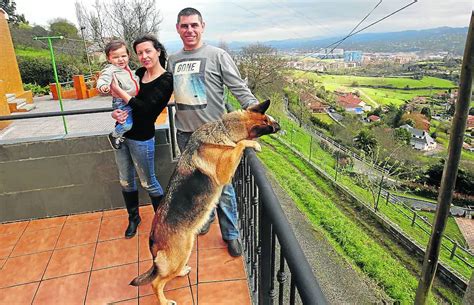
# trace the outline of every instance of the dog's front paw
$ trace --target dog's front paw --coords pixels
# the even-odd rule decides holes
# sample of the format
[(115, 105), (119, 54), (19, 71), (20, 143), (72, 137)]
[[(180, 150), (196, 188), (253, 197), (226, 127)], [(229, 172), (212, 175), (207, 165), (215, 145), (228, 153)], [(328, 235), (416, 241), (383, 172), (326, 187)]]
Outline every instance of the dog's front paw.
[(256, 141), (253, 147), (253, 148), (256, 152), (260, 152), (262, 150), (261, 145), (257, 142)]

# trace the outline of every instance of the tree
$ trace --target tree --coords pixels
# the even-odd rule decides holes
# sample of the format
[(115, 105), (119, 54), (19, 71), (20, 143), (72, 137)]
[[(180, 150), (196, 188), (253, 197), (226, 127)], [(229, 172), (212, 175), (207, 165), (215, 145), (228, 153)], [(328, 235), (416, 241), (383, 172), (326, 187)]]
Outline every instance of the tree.
[(1, 0), (0, 3), (0, 8), (1, 8), (7, 13), (9, 17), (8, 22), (9, 23), (17, 25), (21, 23), (25, 23), (28, 24), (28, 21), (25, 19), (24, 14), (17, 14), (16, 11), (16, 5), (15, 1), (5, 0)]
[(79, 38), (78, 35), (78, 30), (75, 25), (66, 19), (62, 18), (57, 18), (49, 22), (50, 31), (52, 35), (62, 36), (70, 38)]
[(428, 107), (423, 107), (421, 110), (421, 114), (425, 115), (427, 118), (431, 118), (431, 109)]
[(374, 152), (377, 145), (377, 141), (374, 135), (372, 134), (367, 130), (361, 130), (358, 134), (354, 139), (355, 145), (355, 147), (363, 151), (368, 155), (369, 155)]
[(129, 46), (138, 37), (145, 34), (157, 34), (162, 20), (160, 13), (156, 8), (156, 0), (113, 0), (106, 2), (102, 2), (96, 0), (92, 10), (88, 10), (79, 2), (75, 2), (76, 10), (76, 15), (80, 28), (83, 28), (85, 37), (95, 42), (103, 49), (107, 42), (113, 38), (118, 38), (123, 39)]
[(243, 77), (247, 79), (249, 88), (252, 92), (267, 96), (271, 95), (275, 91), (280, 91), (284, 83), (284, 77), (283, 72), (286, 65), (286, 61), (278, 55), (276, 49), (257, 43), (243, 48), (239, 55), (238, 62), (239, 69), (243, 76)]
[(394, 130), (394, 132), (395, 138), (399, 141), (406, 144), (409, 144), (412, 136), (411, 135), (411, 134), (407, 129), (403, 128), (398, 128)]

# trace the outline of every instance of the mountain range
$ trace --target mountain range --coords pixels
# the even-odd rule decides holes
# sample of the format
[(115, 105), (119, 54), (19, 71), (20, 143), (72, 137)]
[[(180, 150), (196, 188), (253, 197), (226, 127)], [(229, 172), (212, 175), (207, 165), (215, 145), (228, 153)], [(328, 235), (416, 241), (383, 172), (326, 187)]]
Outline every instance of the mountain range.
[[(419, 30), (409, 30), (396, 32), (374, 33), (367, 33), (357, 34), (348, 38), (337, 47), (339, 48), (369, 52), (448, 52), (457, 56), (462, 56), (467, 35), (468, 27), (455, 28), (449, 27), (440, 27), (436, 28)], [(337, 36), (323, 39), (309, 38), (259, 41), (259, 43), (273, 47), (280, 51), (309, 51), (314, 52), (321, 48), (325, 48), (329, 46), (334, 47), (333, 43), (342, 39), (345, 36)], [(257, 42), (249, 42), (237, 41), (227, 43), (228, 47), (233, 51), (237, 51), (244, 47)], [(172, 53), (181, 47), (181, 42), (170, 42), (165, 45)], [(219, 45), (219, 42), (211, 41), (206, 42), (212, 45)]]

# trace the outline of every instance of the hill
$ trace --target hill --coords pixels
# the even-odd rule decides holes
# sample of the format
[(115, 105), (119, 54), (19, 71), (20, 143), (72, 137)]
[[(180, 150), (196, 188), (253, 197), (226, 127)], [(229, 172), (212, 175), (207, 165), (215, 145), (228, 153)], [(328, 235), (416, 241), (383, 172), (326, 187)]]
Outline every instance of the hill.
[[(440, 27), (438, 28), (419, 30), (411, 30), (396, 32), (374, 33), (365, 33), (354, 35), (342, 43), (339, 47), (346, 49), (359, 50), (367, 52), (447, 52), (459, 56), (463, 55), (468, 27), (459, 28)], [(343, 38), (342, 36), (322, 39), (314, 39), (310, 38), (262, 41), (261, 43), (271, 46), (281, 51), (299, 50), (312, 51), (325, 47)], [(227, 43), (232, 50), (237, 50), (253, 42), (239, 42), (235, 42)], [(218, 45), (218, 42), (208, 41), (213, 45)], [(170, 44), (174, 49), (174, 44), (172, 41)]]

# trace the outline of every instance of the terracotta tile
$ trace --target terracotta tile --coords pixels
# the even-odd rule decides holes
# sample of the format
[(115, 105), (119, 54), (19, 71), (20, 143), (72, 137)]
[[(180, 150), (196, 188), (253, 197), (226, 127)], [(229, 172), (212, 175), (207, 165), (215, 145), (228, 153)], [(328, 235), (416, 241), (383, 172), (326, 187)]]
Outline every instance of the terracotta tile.
[(0, 271), (0, 288), (5, 287), (38, 281), (40, 280), (46, 268), (48, 262), (51, 256), (52, 251), (37, 253), (8, 259), (4, 266)]
[(67, 217), (63, 216), (64, 217), (55, 217), (43, 219), (33, 220), (30, 221), (25, 231), (26, 232), (31, 232), (49, 228), (57, 227), (61, 227), (65, 222)]
[(150, 202), (150, 204), (140, 206), (139, 209), (140, 215), (143, 214), (150, 213), (154, 215), (154, 212), (153, 207)]
[(45, 274), (43, 278), (46, 279), (90, 271), (91, 269), (93, 259), (96, 245), (94, 244), (88, 244), (69, 248), (55, 250), (53, 254), (46, 270)]
[(33, 305), (65, 304), (72, 305), (80, 305), (84, 304), (85, 297), (89, 279), (89, 272), (79, 274), (42, 281), (34, 300)]
[(121, 209), (117, 209), (105, 211), (103, 213), (103, 218), (111, 217), (122, 216), (128, 216), (127, 210), (123, 208), (119, 208)]
[(100, 228), (99, 237), (99, 241), (109, 240), (113, 239), (124, 238), (124, 234), (128, 224), (128, 217), (122, 216), (118, 216), (116, 217), (108, 217), (103, 219)]
[(23, 233), (24, 230), (28, 224), (29, 221), (23, 221), (21, 222), (15, 222), (11, 223), (3, 224), (0, 225), (0, 234), (12, 234)]
[(121, 265), (129, 263), (133, 263), (138, 261), (138, 238), (134, 238), (132, 239), (117, 239), (98, 243), (94, 259), (93, 266), (93, 270), (95, 270), (113, 266)]
[(22, 305), (30, 305), (37, 290), (39, 282), (34, 283), (0, 289), (0, 304), (5, 304), (11, 305), (9, 304)]
[(57, 243), (56, 248), (62, 248), (84, 244), (93, 243), (97, 241), (100, 224), (100, 219), (89, 222), (80, 223), (74, 224), (68, 224), (66, 221), (66, 225), (63, 228)]
[(216, 281), (239, 279), (246, 279), (242, 257), (233, 258), (228, 254), (227, 249), (209, 249), (205, 250), (199, 250), (199, 282)]
[(139, 251), (138, 249), (139, 255), (139, 261), (150, 260), (153, 258), (149, 249), (149, 236), (147, 235), (139, 235), (138, 237), (139, 247)]
[(79, 214), (67, 216), (66, 224), (69, 224), (83, 222), (89, 222), (94, 220), (101, 219), (102, 217), (103, 212), (100, 211), (100, 212), (89, 213)]
[(138, 297), (138, 291), (137, 287), (129, 285), (130, 281), (138, 275), (138, 263), (126, 265), (94, 271), (91, 274), (90, 281), (85, 304), (87, 305), (91, 304), (103, 304), (122, 301), (132, 299)]
[(21, 235), (20, 233), (16, 233), (12, 234), (8, 234), (0, 235), (0, 258), (7, 258), (11, 253), (14, 247), (18, 241)]
[[(189, 286), (188, 275), (183, 277), (177, 277), (167, 283), (164, 290), (166, 291)], [(193, 252), (189, 260), (188, 264), (191, 268), (190, 277), (191, 285), (197, 285), (197, 257), (196, 252)], [(152, 260), (148, 260), (139, 263), (139, 274), (146, 272), (150, 268), (152, 264)], [(153, 291), (151, 285), (145, 285), (139, 287), (139, 295), (141, 296), (153, 294)]]
[(222, 239), (222, 237), (219, 224), (213, 223), (210, 228), (209, 232), (207, 234), (203, 235), (198, 235), (198, 243), (199, 249), (221, 248), (225, 248), (227, 247), (227, 243)]
[(133, 298), (135, 299), (128, 300), (117, 302), (112, 303), (110, 304), (117, 305), (137, 305), (139, 304), (138, 299), (139, 298)]
[[(197, 301), (195, 287), (193, 287), (194, 299), (193, 303), (193, 297), (191, 293), (191, 289), (188, 287), (184, 287), (186, 288), (182, 288), (170, 291), (165, 292), (165, 295), (168, 300), (172, 300), (177, 302), (177, 304), (182, 305), (187, 305), (200, 304), (205, 305), (205, 304)], [(152, 295), (144, 296), (139, 298), (139, 305), (159, 305), (156, 297), (153, 293)], [(220, 303), (216, 303), (216, 305), (218, 304)]]
[(140, 214), (141, 220), (141, 222), (139, 226), (138, 231), (139, 235), (149, 235), (150, 231), (151, 231), (151, 227), (154, 216), (154, 213), (142, 213)]
[(61, 227), (57, 227), (55, 228), (45, 229), (38, 231), (26, 233), (26, 232), (22, 235), (10, 256), (17, 256), (34, 253), (41, 252), (49, 250), (53, 250), (58, 239), (59, 235), (61, 231)]
[(207, 283), (203, 283), (199, 284), (198, 288), (199, 292), (199, 304), (208, 304), (231, 305), (239, 304), (240, 305), (250, 305), (251, 301), (246, 280), (238, 280), (236, 281), (230, 281)]
[(6, 261), (6, 259), (0, 259), (0, 271), (2, 269)]

